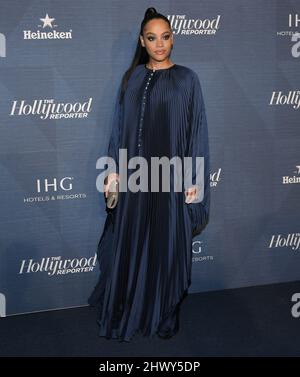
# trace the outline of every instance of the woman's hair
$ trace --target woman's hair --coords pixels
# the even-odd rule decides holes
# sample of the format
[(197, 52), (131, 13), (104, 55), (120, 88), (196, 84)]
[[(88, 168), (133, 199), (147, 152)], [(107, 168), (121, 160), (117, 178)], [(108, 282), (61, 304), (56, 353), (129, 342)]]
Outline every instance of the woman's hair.
[[(149, 59), (149, 55), (146, 50), (146, 48), (142, 46), (140, 39), (138, 36), (138, 40), (136, 49), (135, 54), (132, 61), (130, 66), (124, 74), (122, 78), (120, 95), (119, 100), (120, 104), (122, 102), (123, 98), (127, 85), (129, 79), (133, 71), (137, 65), (142, 64), (147, 64)], [(139, 35), (143, 35), (143, 31), (145, 26), (147, 22), (153, 19), (162, 19), (166, 21), (169, 25), (170, 29), (172, 29), (170, 23), (167, 17), (157, 12), (155, 8), (151, 7), (146, 10), (143, 21), (141, 22), (141, 26)]]

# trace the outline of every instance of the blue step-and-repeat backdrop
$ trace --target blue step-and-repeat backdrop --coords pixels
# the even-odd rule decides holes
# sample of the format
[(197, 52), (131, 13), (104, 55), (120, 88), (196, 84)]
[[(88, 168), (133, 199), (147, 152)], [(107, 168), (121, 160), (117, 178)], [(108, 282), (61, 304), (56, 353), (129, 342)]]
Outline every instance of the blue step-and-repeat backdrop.
[(95, 253), (106, 217), (104, 196), (96, 188), (98, 158), (105, 154), (110, 134), (115, 97), (122, 75), (129, 66), (135, 51), (140, 25), (147, 7), (153, 6), (170, 20), (174, 34), (174, 46), (171, 57), (172, 62), (190, 67), (197, 72), (203, 88), (210, 141), (211, 165), (211, 215), (209, 224), (203, 233), (193, 240), (193, 266), (190, 293), (300, 280), (300, 73), (300, 0), (188, 0), (182, 1), (72, 0), (0, 0), (0, 234), (0, 316), (88, 305), (87, 300), (100, 274)]

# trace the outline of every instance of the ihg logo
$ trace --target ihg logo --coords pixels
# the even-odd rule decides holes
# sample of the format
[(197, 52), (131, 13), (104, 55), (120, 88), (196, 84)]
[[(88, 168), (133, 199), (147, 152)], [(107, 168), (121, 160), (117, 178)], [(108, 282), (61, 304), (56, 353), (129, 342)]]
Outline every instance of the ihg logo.
[(6, 315), (6, 302), (5, 295), (1, 293), (0, 294), (0, 317), (5, 317)]
[(6, 42), (5, 35), (1, 33), (0, 34), (0, 57), (6, 57)]

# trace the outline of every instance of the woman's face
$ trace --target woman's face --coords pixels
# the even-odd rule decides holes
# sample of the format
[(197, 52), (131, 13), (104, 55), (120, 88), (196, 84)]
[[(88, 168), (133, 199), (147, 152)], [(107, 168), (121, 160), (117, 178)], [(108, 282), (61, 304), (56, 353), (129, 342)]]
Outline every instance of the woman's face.
[(142, 46), (145, 47), (147, 52), (152, 59), (161, 62), (167, 59), (170, 55), (173, 42), (173, 34), (169, 27), (168, 23), (162, 19), (153, 19), (148, 21), (144, 28), (143, 34), (140, 38)]

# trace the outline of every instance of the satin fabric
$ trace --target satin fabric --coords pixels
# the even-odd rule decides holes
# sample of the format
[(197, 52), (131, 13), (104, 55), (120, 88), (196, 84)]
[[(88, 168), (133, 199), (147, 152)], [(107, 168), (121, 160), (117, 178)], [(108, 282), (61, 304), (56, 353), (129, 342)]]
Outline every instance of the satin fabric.
[[(209, 149), (207, 124), (202, 90), (198, 76), (191, 68), (176, 64), (166, 69), (152, 70), (142, 64), (135, 68), (128, 82), (123, 101), (119, 104), (120, 86), (118, 93), (107, 155), (116, 160), (116, 172), (120, 172), (119, 159), (119, 148), (127, 148), (128, 161), (133, 156), (143, 156), (150, 163), (151, 157), (189, 157), (204, 156), (205, 165), (204, 196), (202, 202), (186, 204), (184, 192), (163, 192), (160, 184), (158, 192), (120, 192), (117, 206), (112, 210), (108, 210), (104, 228), (99, 241), (97, 252), (100, 271), (100, 277), (88, 301), (90, 305), (96, 307), (99, 335), (129, 342), (136, 333), (151, 337), (157, 334), (175, 334), (179, 327), (179, 307), (187, 292), (191, 282), (192, 254), (192, 239), (195, 234), (200, 234), (209, 221), (210, 194), (209, 173)], [(174, 174), (171, 168), (170, 181), (174, 185)], [(148, 183), (151, 188), (151, 176), (148, 172)], [(128, 178), (134, 171), (127, 170)]]

